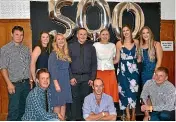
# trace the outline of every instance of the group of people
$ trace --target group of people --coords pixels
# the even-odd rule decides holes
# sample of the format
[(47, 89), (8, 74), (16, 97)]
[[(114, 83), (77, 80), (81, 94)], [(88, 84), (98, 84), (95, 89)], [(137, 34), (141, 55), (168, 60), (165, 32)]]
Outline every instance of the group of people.
[[(116, 120), (117, 113), (113, 103), (119, 103), (120, 109), (126, 111), (126, 121), (136, 121), (136, 113), (135, 111), (140, 82), (141, 80), (143, 86), (141, 96), (145, 104), (141, 105), (141, 109), (145, 114), (144, 120), (169, 120), (175, 108), (175, 88), (168, 80), (168, 69), (161, 67), (162, 55), (162, 49), (160, 43), (154, 40), (153, 34), (150, 28), (146, 26), (141, 29), (139, 39), (140, 40), (132, 39), (132, 31), (129, 25), (122, 26), (121, 39), (116, 44), (116, 45), (110, 42), (110, 32), (106, 29), (101, 30), (98, 42), (93, 43), (91, 40), (87, 40), (88, 35), (87, 30), (83, 28), (78, 28), (76, 35), (77, 39), (68, 45), (65, 37), (59, 33), (55, 35), (52, 45), (52, 53), (49, 44), (50, 40), (48, 32), (41, 32), (39, 42), (31, 54), (28, 48), (22, 44), (24, 33), (22, 26), (15, 26), (12, 30), (12, 41), (1, 48), (0, 66), (2, 74), (6, 82), (9, 95), (9, 104), (7, 120), (31, 120), (35, 121), (40, 120), (66, 120), (66, 104), (71, 104), (70, 110), (71, 116), (70, 120), (105, 120)], [(140, 74), (137, 63), (142, 62), (142, 71)], [(118, 63), (117, 74), (117, 78), (114, 64)], [(163, 110), (166, 117), (161, 117)], [(150, 114), (148, 110), (152, 110)]]

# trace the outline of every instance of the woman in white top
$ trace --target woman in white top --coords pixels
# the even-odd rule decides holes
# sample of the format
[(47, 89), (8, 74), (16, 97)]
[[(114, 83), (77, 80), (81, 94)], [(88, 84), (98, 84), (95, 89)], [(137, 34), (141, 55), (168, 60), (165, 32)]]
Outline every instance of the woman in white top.
[(114, 61), (113, 61), (116, 55), (116, 47), (114, 43), (109, 42), (110, 36), (109, 31), (106, 29), (102, 29), (100, 33), (100, 42), (95, 42), (93, 46), (95, 47), (97, 56), (97, 61), (98, 65), (97, 70), (97, 78), (99, 78), (103, 80), (104, 82), (104, 92), (109, 95), (112, 96), (114, 102), (118, 102), (119, 101), (118, 92), (118, 88), (114, 65)]

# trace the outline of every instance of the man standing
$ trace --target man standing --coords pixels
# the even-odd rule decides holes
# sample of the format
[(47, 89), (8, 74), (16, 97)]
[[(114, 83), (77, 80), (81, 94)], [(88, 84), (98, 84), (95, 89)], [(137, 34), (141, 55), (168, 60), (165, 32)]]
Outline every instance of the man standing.
[(104, 84), (102, 80), (100, 79), (96, 79), (93, 84), (92, 89), (93, 87), (93, 93), (90, 94), (86, 97), (85, 98), (83, 106), (83, 116), (85, 120), (90, 121), (115, 121), (116, 119), (117, 114), (116, 112), (116, 108), (114, 107), (114, 103), (112, 97), (104, 93), (103, 92)]
[(61, 113), (52, 113), (47, 111), (48, 108), (47, 103), (48, 101), (46, 97), (47, 97), (47, 93), (46, 91), (50, 83), (50, 75), (47, 69), (43, 68), (38, 71), (36, 76), (37, 80), (37, 84), (38, 84), (29, 94), (26, 100), (26, 102), (25, 113), (22, 118), (23, 121), (54, 121), (63, 120), (63, 117), (59, 114)]
[(71, 104), (71, 108), (72, 120), (82, 120), (82, 106), (85, 96), (87, 96), (90, 92), (91, 86), (96, 76), (97, 64), (97, 60), (95, 48), (93, 47), (92, 42), (87, 40), (87, 30), (83, 28), (79, 28), (77, 32), (77, 38), (78, 40), (74, 42), (69, 45), (70, 56), (72, 60), (70, 67), (70, 82), (72, 87), (72, 91), (73, 103)]
[(30, 75), (29, 71), (30, 57), (30, 53), (29, 48), (28, 48), (22, 44), (22, 43), (24, 36), (24, 31), (22, 27), (20, 26), (14, 26), (14, 28), (12, 30), (12, 41), (1, 48), (1, 55), (0, 60), (1, 72), (3, 77), (6, 82), (9, 95), (8, 115), (7, 120), (10, 121), (20, 121), (22, 116), (24, 113), (25, 104), (26, 98), (30, 90), (29, 79)]
[[(149, 80), (145, 83), (141, 94), (141, 98), (145, 104), (141, 106), (141, 111), (150, 111), (150, 120), (153, 121), (167, 121), (172, 120), (172, 117), (174, 117), (174, 113), (176, 100), (175, 96), (176, 96), (176, 90), (173, 84), (168, 81), (168, 69), (164, 67), (159, 67), (155, 72), (155, 80)], [(149, 96), (151, 100), (152, 106), (147, 105), (147, 101), (148, 97)]]

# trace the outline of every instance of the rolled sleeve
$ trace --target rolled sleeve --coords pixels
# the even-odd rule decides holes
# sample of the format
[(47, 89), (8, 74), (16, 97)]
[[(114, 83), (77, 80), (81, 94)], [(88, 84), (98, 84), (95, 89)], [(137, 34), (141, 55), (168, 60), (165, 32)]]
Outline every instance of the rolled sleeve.
[(84, 100), (83, 107), (82, 106), (83, 114), (83, 118), (86, 119), (88, 117), (91, 112), (90, 103), (90, 101), (87, 96)]
[(115, 105), (114, 107), (114, 103), (112, 97), (110, 97), (109, 102), (108, 106), (109, 105), (108, 107), (110, 116), (111, 115), (117, 115)]

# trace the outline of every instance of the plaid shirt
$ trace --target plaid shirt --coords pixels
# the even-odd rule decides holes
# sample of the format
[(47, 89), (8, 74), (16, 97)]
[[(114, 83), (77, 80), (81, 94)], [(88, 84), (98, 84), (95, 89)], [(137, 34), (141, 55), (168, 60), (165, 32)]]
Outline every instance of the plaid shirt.
[(29, 48), (21, 44), (17, 46), (15, 44), (12, 40), (11, 42), (10, 42), (1, 48), (0, 63), (0, 69), (6, 69), (8, 70), (9, 78), (11, 82), (16, 82), (23, 79), (28, 79), (30, 76), (30, 72), (29, 74), (30, 68), (30, 60), (31, 62), (30, 52)]
[(46, 109), (46, 94), (45, 90), (37, 86), (29, 93), (29, 94), (26, 100), (26, 102), (25, 113), (22, 118), (23, 121), (44, 121), (54, 119), (58, 119), (58, 115), (55, 113), (47, 112)]
[(176, 97), (175, 99), (176, 93), (175, 88), (173, 84), (168, 81), (164, 81), (164, 83), (160, 85), (157, 85), (155, 81), (153, 80), (148, 80), (144, 85), (141, 95), (141, 97), (144, 101), (145, 105), (149, 95), (152, 103), (153, 109), (155, 111), (162, 111), (164, 110), (171, 111), (175, 109)]

